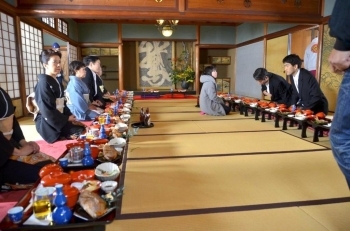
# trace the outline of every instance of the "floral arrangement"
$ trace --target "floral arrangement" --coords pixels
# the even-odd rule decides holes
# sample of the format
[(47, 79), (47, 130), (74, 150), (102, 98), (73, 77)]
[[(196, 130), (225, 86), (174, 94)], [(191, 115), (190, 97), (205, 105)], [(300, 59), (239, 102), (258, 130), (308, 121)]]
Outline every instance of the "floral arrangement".
[(195, 73), (193, 69), (188, 63), (188, 57), (189, 55), (187, 51), (183, 51), (180, 56), (180, 57), (173, 59), (172, 60), (172, 67), (169, 77), (170, 75), (171, 80), (175, 85), (179, 82), (187, 82), (189, 83), (194, 82), (195, 77)]

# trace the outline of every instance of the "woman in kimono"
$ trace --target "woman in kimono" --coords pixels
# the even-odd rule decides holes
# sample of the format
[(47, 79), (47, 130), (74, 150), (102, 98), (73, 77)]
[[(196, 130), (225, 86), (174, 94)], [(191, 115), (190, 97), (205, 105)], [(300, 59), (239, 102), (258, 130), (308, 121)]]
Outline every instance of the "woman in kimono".
[(49, 143), (53, 143), (58, 140), (76, 138), (85, 132), (85, 126), (80, 122), (76, 120), (76, 118), (65, 104), (64, 92), (60, 84), (56, 78), (57, 74), (61, 72), (61, 53), (50, 50), (43, 50), (39, 58), (45, 70), (45, 74), (38, 75), (38, 82), (35, 88), (35, 100), (39, 110), (35, 117), (36, 129), (43, 139)]
[(200, 93), (200, 98), (199, 100), (201, 112), (208, 115), (217, 116), (223, 116), (229, 114), (230, 110), (230, 106), (229, 102), (223, 102), (225, 101), (221, 98), (217, 96), (217, 84), (216, 86), (217, 71), (215, 67), (213, 66), (207, 66), (204, 71), (203, 76), (202, 74), (199, 81), (203, 84)]
[(4, 184), (30, 184), (34, 183), (38, 180), (41, 167), (54, 161), (54, 158), (48, 156), (40, 152), (40, 147), (36, 142), (32, 141), (27, 142), (24, 137), (23, 133), (17, 120), (14, 114), (14, 109), (10, 96), (0, 87), (0, 154), (0, 185), (5, 189)]
[(103, 110), (99, 112), (95, 105), (89, 103), (89, 90), (86, 84), (81, 79), (85, 78), (86, 72), (84, 63), (79, 61), (72, 61), (69, 66), (70, 80), (67, 87), (66, 94), (67, 101), (67, 105), (71, 112), (75, 115), (78, 120), (83, 120), (87, 121), (92, 120), (98, 116)]

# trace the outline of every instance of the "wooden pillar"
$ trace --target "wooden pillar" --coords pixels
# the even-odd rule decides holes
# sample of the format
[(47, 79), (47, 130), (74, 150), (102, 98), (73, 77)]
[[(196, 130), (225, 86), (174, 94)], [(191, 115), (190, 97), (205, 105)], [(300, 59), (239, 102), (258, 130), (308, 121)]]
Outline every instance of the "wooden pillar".
[(118, 44), (119, 42), (118, 49), (118, 53), (119, 51), (118, 57), (119, 65), (118, 63), (119, 75), (119, 89), (124, 89), (124, 82), (123, 65), (123, 52), (122, 35), (122, 24), (120, 23), (118, 23)]
[(195, 82), (196, 93), (198, 96), (200, 89), (199, 81), (200, 77), (200, 70), (199, 66), (200, 58), (200, 46), (199, 48), (200, 42), (200, 25), (197, 25), (196, 36), (196, 40), (197, 40), (195, 44), (195, 71), (196, 75)]
[(14, 18), (14, 22), (16, 41), (18, 45), (16, 50), (17, 54), (18, 73), (18, 77), (20, 92), (21, 102), (22, 104), (23, 116), (27, 116), (29, 114), (25, 107), (26, 103), (26, 98), (25, 79), (23, 65), (23, 61), (22, 44), (21, 37), (20, 20), (21, 22), (20, 17), (16, 16)]

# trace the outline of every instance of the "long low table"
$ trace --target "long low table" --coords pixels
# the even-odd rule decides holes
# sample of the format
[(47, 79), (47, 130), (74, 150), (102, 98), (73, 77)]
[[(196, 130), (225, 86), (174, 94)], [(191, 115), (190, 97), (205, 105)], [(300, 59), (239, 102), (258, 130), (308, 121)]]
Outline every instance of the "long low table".
[(174, 99), (174, 94), (182, 94), (185, 99), (186, 97), (186, 96), (190, 94), (190, 91), (181, 91), (176, 90), (172, 91), (156, 91), (150, 92), (152, 91), (146, 91), (141, 93), (141, 98), (159, 98), (162, 96), (160, 95), (170, 94), (172, 99), (173, 97)]
[[(117, 213), (117, 208), (120, 208), (120, 200), (119, 200), (115, 209), (101, 218), (96, 220), (87, 221), (74, 216), (73, 215), (70, 223), (63, 225), (42, 226), (40, 225), (22, 225), (33, 213), (33, 209), (29, 208), (27, 212), (24, 213), (23, 221), (17, 225), (12, 223), (7, 216), (0, 222), (0, 231), (29, 230), (60, 230), (83, 231), (104, 231), (106, 225), (114, 221), (116, 217)], [(26, 209), (29, 204), (32, 196), (31, 191), (39, 185), (41, 179), (39, 179), (32, 188), (28, 190), (26, 194), (20, 199), (16, 206), (21, 206)], [(68, 166), (63, 168), (64, 172), (68, 173), (72, 171), (76, 171), (88, 169), (94, 169), (101, 163), (96, 160), (94, 166)], [(116, 163), (118, 165), (122, 164), (125, 155), (126, 155), (128, 144), (128, 138), (121, 154), (123, 158), (119, 158)], [(122, 187), (120, 180), (123, 173), (123, 168), (120, 174), (116, 180), (118, 183), (118, 187)], [(58, 159), (66, 156), (68, 151), (67, 149)]]

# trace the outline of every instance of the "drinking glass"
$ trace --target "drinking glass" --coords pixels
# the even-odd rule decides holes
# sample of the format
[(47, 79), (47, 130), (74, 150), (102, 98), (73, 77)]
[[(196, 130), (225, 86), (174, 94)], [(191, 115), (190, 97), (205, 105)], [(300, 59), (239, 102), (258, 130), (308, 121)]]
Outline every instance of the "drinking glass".
[(105, 117), (104, 116), (100, 116), (98, 117), (99, 123), (100, 125), (105, 124)]
[(40, 220), (42, 220), (49, 219), (51, 216), (51, 204), (49, 194), (49, 189), (47, 188), (38, 188), (34, 190), (33, 189), (32, 195), (33, 193), (33, 212), (36, 218)]

